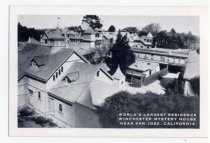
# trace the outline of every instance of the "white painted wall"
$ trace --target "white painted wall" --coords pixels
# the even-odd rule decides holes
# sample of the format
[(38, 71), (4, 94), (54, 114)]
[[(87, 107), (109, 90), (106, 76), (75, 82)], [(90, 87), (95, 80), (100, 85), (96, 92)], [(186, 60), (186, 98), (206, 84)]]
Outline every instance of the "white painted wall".
[(27, 86), (28, 80), (27, 82), (27, 77), (23, 77), (18, 83), (18, 107), (20, 107), (24, 105), (28, 104), (28, 99), (27, 94), (28, 92), (27, 93), (28, 89), (27, 91), (28, 87), (28, 84)]
[[(49, 96), (48, 95), (47, 102), (47, 112), (48, 112), (47, 114), (53, 121), (54, 122), (61, 127), (73, 127), (74, 121), (73, 123), (74, 119), (74, 107), (73, 107), (74, 105), (70, 106), (72, 105), (67, 104), (56, 99)], [(53, 99), (53, 103), (50, 109), (49, 105), (49, 100), (52, 100), (48, 98), (52, 98)], [(62, 111), (63, 112), (59, 111), (59, 104), (63, 105), (62, 106)]]
[[(46, 101), (47, 94), (46, 91), (47, 93), (46, 88), (46, 84), (30, 78), (28, 78), (28, 89), (32, 90), (33, 91), (33, 95), (30, 95), (29, 91), (27, 95), (28, 96), (29, 104), (33, 105), (35, 108), (36, 109), (42, 112), (46, 112), (46, 103), (45, 105)], [(41, 97), (39, 100), (38, 96), (38, 92), (40, 92)]]

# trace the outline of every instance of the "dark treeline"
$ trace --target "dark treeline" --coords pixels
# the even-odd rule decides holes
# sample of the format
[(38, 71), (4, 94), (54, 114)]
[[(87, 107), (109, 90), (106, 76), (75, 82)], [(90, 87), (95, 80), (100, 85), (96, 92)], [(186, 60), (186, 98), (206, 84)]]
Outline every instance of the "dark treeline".
[(168, 32), (164, 30), (165, 31), (162, 31), (158, 32), (156, 36), (154, 37), (153, 42), (153, 46), (164, 48), (175, 49), (180, 49), (178, 48), (185, 49), (191, 49), (193, 50), (198, 48), (199, 46), (199, 38), (191, 33), (192, 32), (184, 33), (177, 33), (174, 29), (170, 29), (172, 30)]
[(23, 26), (19, 23), (18, 24), (18, 42), (21, 42), (26, 41), (30, 38), (28, 37), (32, 37), (39, 41), (40, 41), (40, 38), (41, 36), (44, 32), (44, 30), (40, 30), (32, 28), (30, 28)]
[(189, 31), (188, 33), (177, 33), (173, 27), (170, 31), (162, 30), (160, 25), (156, 23), (152, 23), (148, 25), (147, 25), (140, 30), (136, 27), (127, 27), (122, 30), (122, 31), (126, 31), (132, 33), (137, 33), (139, 37), (144, 36), (145, 36), (150, 32), (153, 36), (153, 47), (165, 48), (174, 49), (180, 49), (178, 48), (185, 49), (197, 49), (199, 46), (199, 37), (195, 35), (191, 34), (193, 33)]

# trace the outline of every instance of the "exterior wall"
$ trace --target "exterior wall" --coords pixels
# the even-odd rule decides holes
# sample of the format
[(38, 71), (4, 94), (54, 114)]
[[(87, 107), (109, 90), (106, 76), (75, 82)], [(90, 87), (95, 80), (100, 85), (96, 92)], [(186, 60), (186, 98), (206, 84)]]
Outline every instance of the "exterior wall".
[(145, 71), (142, 73), (146, 75), (146, 77), (150, 76), (149, 72), (150, 74), (150, 71), (148, 70), (146, 71)]
[(80, 104), (76, 103), (74, 105), (74, 112), (75, 118), (74, 127), (77, 128), (101, 128), (102, 126), (99, 121), (99, 118), (95, 111)]
[[(41, 112), (46, 112), (46, 99), (47, 95), (45, 87), (47, 86), (43, 83), (33, 79), (29, 78), (28, 77), (28, 93), (27, 95), (28, 99), (28, 103), (32, 105), (35, 109)], [(29, 91), (30, 89), (33, 93), (31, 94)], [(38, 94), (40, 94), (40, 98), (39, 99)]]
[[(57, 70), (51, 77), (47, 82), (46, 85), (46, 89), (48, 90), (52, 87), (60, 80), (64, 77), (64, 74), (65, 76), (68, 70), (74, 62), (83, 62), (84, 64), (84, 61), (78, 56), (74, 53), (68, 58), (70, 59), (67, 59), (65, 63), (58, 69)], [(59, 70), (61, 71), (61, 67), (63, 67), (63, 72), (60, 72), (61, 73), (59, 76)], [(55, 81), (53, 80), (53, 76), (55, 76)], [(58, 78), (56, 78), (56, 77), (56, 72), (58, 76)]]
[(18, 107), (24, 106), (24, 105), (28, 104), (28, 97), (27, 96), (28, 92), (27, 88), (28, 90), (28, 84), (26, 83), (28, 83), (27, 79), (28, 81), (27, 77), (23, 77), (18, 83)]
[(95, 42), (90, 42), (90, 47), (93, 48), (95, 47)]
[(189, 81), (185, 81), (184, 86), (184, 95), (187, 96), (194, 96), (193, 92), (191, 88), (191, 85)]
[(186, 59), (185, 58), (181, 58), (173, 56), (171, 56), (157, 55), (148, 53), (134, 52), (134, 53), (136, 57), (136, 58), (148, 60), (151, 60), (159, 62), (165, 62), (171, 64), (185, 64)]
[[(49, 112), (47, 116), (47, 117), (52, 119), (58, 126), (68, 128), (74, 127), (75, 128), (97, 128), (101, 127), (98, 116), (97, 115), (94, 110), (77, 103), (74, 103), (72, 106), (68, 104), (66, 104), (54, 98), (53, 99), (53, 103), (50, 109), (48, 106), (48, 110), (50, 110), (53, 112)], [(62, 104), (63, 110), (61, 111), (63, 112), (59, 111), (59, 104)], [(48, 98), (53, 98), (51, 97), (50, 97)]]
[(132, 47), (134, 47), (134, 48), (147, 49), (151, 48), (153, 46), (147, 45), (145, 45), (141, 43), (138, 44)]
[[(48, 96), (46, 101), (47, 107), (47, 117), (52, 119), (58, 126), (63, 127), (73, 127), (74, 125), (74, 105), (70, 105), (60, 101), (50, 96)], [(59, 104), (63, 105), (62, 106), (62, 111), (59, 110)]]
[(161, 60), (161, 56), (155, 55), (153, 57), (154, 62), (155, 61), (160, 61)]
[(65, 46), (65, 44), (64, 40), (54, 40), (52, 42), (52, 40), (48, 42), (54, 46)]

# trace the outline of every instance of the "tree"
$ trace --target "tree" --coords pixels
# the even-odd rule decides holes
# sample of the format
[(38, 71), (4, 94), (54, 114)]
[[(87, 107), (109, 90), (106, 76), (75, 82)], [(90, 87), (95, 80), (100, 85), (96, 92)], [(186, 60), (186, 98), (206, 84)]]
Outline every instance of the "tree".
[(81, 32), (81, 27), (79, 26), (71, 26), (66, 28), (69, 30), (71, 30), (75, 32)]
[[(188, 97), (176, 92), (177, 91), (170, 90), (170, 91), (163, 95), (159, 95), (155, 93), (148, 92), (144, 94), (140, 93), (133, 94), (133, 95), (128, 92), (122, 91), (111, 96), (105, 99), (105, 102), (99, 107), (97, 107), (97, 114), (99, 115), (99, 119), (102, 124), (104, 128), (135, 128), (135, 127), (139, 128), (143, 127), (151, 128), (155, 127), (156, 128), (177, 128), (182, 127), (184, 126), (174, 125), (162, 125), (163, 122), (161, 120), (160, 126), (147, 126), (147, 124), (144, 125), (134, 126), (131, 125), (125, 126), (119, 124), (119, 113), (193, 113), (197, 114), (196, 118), (197, 122), (196, 123), (196, 127), (200, 126), (199, 125), (199, 98), (198, 96), (194, 96)], [(177, 117), (178, 120), (183, 117)], [(184, 127), (187, 128), (187, 126)]]
[(108, 30), (110, 32), (115, 32), (116, 30), (117, 29), (113, 26), (115, 25), (111, 25)]
[(128, 43), (127, 35), (123, 36), (121, 35), (120, 30), (117, 35), (117, 38), (115, 44), (109, 49), (108, 53), (112, 55), (111, 58), (107, 58), (106, 61), (107, 65), (110, 67), (111, 71), (110, 75), (111, 74), (114, 73), (118, 66), (119, 65), (122, 71), (122, 72), (126, 72), (125, 71), (131, 64), (135, 62), (135, 56), (132, 51)]
[(136, 27), (127, 27), (121, 30), (124, 31), (132, 33), (138, 33), (139, 31), (140, 30)]
[(39, 41), (40, 41), (40, 36), (44, 34), (44, 30), (38, 29), (30, 28), (23, 26), (19, 23), (18, 24), (18, 40), (19, 42), (26, 41), (30, 38), (28, 37), (32, 37)]
[(88, 24), (90, 28), (91, 27), (93, 29), (97, 29), (95, 28), (100, 29), (103, 25), (101, 23), (101, 18), (100, 20), (99, 16), (95, 15), (85, 15), (82, 20), (82, 22), (84, 22)]
[(139, 31), (138, 35), (139, 37), (143, 36), (147, 36), (148, 32), (143, 30)]
[(153, 33), (151, 34), (155, 36), (161, 29), (161, 26), (159, 24), (155, 23), (152, 23), (142, 28), (143, 31), (146, 31), (151, 33)]

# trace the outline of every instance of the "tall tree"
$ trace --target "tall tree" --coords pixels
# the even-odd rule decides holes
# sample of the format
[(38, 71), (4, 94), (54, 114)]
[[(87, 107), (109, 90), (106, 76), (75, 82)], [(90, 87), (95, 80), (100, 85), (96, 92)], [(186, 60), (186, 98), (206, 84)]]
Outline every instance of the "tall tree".
[(122, 36), (120, 32), (118, 32), (116, 41), (114, 45), (110, 48), (109, 52), (112, 56), (106, 60), (107, 64), (110, 68), (110, 74), (112, 74), (112, 69), (114, 73), (115, 71), (118, 66), (119, 65), (122, 71), (122, 72), (126, 72), (125, 71), (131, 64), (135, 62), (135, 56), (132, 51), (128, 43), (127, 35), (123, 36)]
[(115, 26), (113, 25), (111, 25), (108, 30), (110, 32), (115, 32), (116, 30)]
[(158, 24), (156, 23), (152, 23), (142, 28), (143, 31), (149, 32), (153, 34), (154, 36), (158, 34), (157, 33), (161, 30), (161, 26)]
[(26, 41), (30, 38), (28, 37), (32, 37), (39, 41), (40, 41), (40, 36), (44, 34), (44, 30), (39, 29), (29, 28), (25, 26), (22, 26), (19, 22), (17, 26), (18, 28), (18, 42), (21, 42)]
[(101, 18), (100, 20), (99, 16), (95, 15), (85, 15), (82, 20), (82, 22), (84, 22), (88, 24), (89, 26), (90, 27), (94, 29), (97, 29), (95, 28), (99, 29), (103, 26), (101, 22)]
[(136, 27), (127, 27), (121, 30), (124, 31), (132, 33), (138, 33), (139, 31), (140, 30)]

